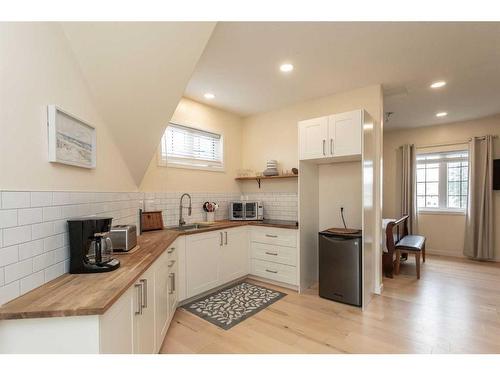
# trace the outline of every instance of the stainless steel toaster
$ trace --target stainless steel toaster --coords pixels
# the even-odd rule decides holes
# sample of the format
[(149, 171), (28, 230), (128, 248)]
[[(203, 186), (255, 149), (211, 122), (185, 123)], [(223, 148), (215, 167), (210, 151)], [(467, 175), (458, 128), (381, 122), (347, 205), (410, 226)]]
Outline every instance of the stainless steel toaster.
[(137, 244), (137, 240), (136, 225), (115, 225), (117, 226), (112, 226), (110, 231), (109, 236), (112, 242), (113, 250), (124, 251), (128, 251), (134, 248)]

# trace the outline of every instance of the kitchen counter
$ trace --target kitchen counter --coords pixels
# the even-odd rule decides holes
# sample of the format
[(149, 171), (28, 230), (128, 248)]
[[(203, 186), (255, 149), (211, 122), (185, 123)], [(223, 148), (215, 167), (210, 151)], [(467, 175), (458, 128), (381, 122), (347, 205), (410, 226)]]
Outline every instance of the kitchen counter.
[(122, 263), (117, 270), (106, 273), (82, 274), (65, 274), (15, 299), (0, 307), (0, 320), (11, 319), (96, 315), (104, 314), (118, 299), (160, 256), (179, 236), (188, 235), (248, 225), (292, 229), (299, 229), (295, 222), (229, 221), (219, 221), (207, 227), (185, 232), (167, 229), (157, 231), (147, 232), (138, 237), (138, 250), (131, 254), (113, 254)]

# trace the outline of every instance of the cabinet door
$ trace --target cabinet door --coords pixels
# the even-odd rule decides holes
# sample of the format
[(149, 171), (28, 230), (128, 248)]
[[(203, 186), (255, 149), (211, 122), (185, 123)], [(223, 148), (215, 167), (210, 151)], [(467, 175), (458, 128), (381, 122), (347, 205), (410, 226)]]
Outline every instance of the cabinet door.
[(155, 286), (154, 290), (155, 298), (155, 309), (156, 341), (157, 351), (159, 351), (163, 341), (163, 339), (168, 328), (169, 316), (169, 278), (168, 257), (165, 252), (158, 260), (154, 271), (155, 277)]
[(248, 274), (249, 263), (248, 246), (248, 232), (246, 228), (237, 228), (224, 231), (224, 244), (221, 248), (221, 283), (225, 283), (239, 278)]
[(133, 304), (133, 288), (130, 288), (125, 294), (121, 296), (105, 314), (100, 317), (100, 353), (105, 354), (133, 354), (133, 321), (134, 317)]
[(362, 143), (362, 110), (354, 110), (356, 111), (347, 112), (333, 115), (329, 117), (329, 121), (328, 128), (329, 128), (328, 151), (328, 156), (338, 156), (361, 155)]
[(155, 308), (154, 303), (154, 270), (151, 268), (144, 273), (134, 286), (139, 292), (135, 294), (135, 303), (138, 308), (138, 311), (134, 318), (134, 353), (143, 354), (153, 354), (155, 351), (155, 316), (154, 312)]
[[(177, 284), (178, 286), (178, 264), (177, 259), (170, 259), (168, 265), (168, 290), (169, 298), (168, 302), (169, 302), (168, 312), (169, 316), (173, 316), (175, 314), (175, 310), (177, 305), (178, 297)], [(165, 332), (166, 334), (166, 329)]]
[(302, 160), (322, 158), (327, 156), (328, 123), (328, 117), (317, 118), (299, 122), (299, 159)]
[(187, 236), (186, 241), (186, 284), (187, 298), (191, 297), (218, 286), (220, 283), (219, 275), (220, 249), (223, 244), (223, 233), (218, 231), (211, 232)]

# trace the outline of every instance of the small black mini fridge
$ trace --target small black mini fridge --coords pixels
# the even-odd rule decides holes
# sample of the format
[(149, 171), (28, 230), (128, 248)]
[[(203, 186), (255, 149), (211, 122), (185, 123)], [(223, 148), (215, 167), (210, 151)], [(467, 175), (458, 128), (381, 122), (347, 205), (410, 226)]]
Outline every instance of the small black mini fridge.
[(333, 234), (327, 231), (319, 232), (319, 293), (320, 297), (351, 305), (358, 306), (362, 306), (362, 234), (350, 235)]

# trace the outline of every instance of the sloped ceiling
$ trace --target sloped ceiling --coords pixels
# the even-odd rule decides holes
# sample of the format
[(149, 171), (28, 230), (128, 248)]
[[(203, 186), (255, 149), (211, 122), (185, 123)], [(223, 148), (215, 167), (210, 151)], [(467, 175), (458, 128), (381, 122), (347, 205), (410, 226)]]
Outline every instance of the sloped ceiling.
[(75, 22), (61, 24), (71, 47), (86, 79), (97, 107), (113, 135), (135, 181), (139, 184), (158, 145), (163, 131), (172, 116), (196, 65), (208, 41), (215, 26), (213, 22), (158, 22), (154, 23), (126, 22)]

